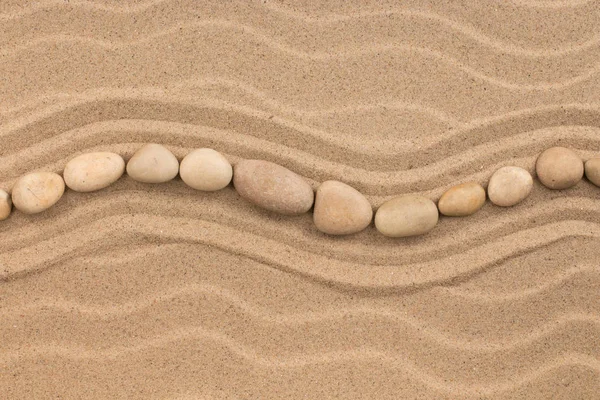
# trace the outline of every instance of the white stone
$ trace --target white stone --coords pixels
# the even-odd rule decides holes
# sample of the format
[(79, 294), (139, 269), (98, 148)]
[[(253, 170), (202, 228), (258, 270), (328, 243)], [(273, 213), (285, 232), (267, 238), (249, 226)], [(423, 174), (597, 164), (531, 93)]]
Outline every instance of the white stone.
[(80, 155), (69, 161), (65, 167), (63, 175), (66, 185), (71, 189), (78, 192), (89, 192), (101, 189), (110, 185), (119, 179), (125, 171), (125, 163), (123, 159), (120, 155), (109, 152), (95, 152)]
[(221, 153), (209, 148), (203, 148), (194, 150), (184, 157), (180, 165), (179, 173), (183, 181), (189, 186), (195, 189), (205, 191), (216, 191), (224, 188), (232, 181), (233, 171), (231, 164)]
[(146, 144), (135, 153), (129, 161), (126, 168), (128, 175), (134, 180), (145, 183), (163, 183), (171, 180), (177, 176), (179, 169), (179, 164), (177, 159), (168, 149), (161, 145), (157, 144)]
[(7, 219), (11, 213), (12, 207), (12, 201), (10, 195), (5, 191), (0, 189), (0, 221), (3, 220)]
[(438, 221), (439, 215), (437, 207), (434, 202), (427, 198), (421, 196), (411, 195), (406, 195), (389, 200), (380, 206), (376, 213), (375, 220), (375, 225), (378, 231), (384, 235), (390, 237), (405, 237), (425, 234), (433, 229), (436, 225)]
[(64, 192), (65, 186), (63, 178), (58, 174), (51, 172), (35, 172), (24, 176), (18, 179), (12, 190), (12, 202), (17, 209), (27, 214), (33, 214), (38, 213), (47, 209), (54, 205), (62, 196)]
[(533, 186), (533, 180), (529, 172), (522, 168), (514, 166), (507, 166), (499, 169), (492, 175), (488, 184), (488, 196), (491, 202), (499, 206), (507, 207), (515, 205), (521, 202), (531, 193)]

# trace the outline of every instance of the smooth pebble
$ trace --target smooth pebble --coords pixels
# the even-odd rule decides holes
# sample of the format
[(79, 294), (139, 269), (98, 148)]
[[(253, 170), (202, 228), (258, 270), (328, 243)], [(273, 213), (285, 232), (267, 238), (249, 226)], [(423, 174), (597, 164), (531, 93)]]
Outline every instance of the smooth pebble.
[(11, 212), (12, 208), (12, 201), (10, 195), (5, 191), (0, 189), (0, 221), (8, 218)]
[(195, 189), (205, 191), (214, 191), (222, 189), (230, 183), (233, 175), (233, 170), (231, 165), (227, 159), (220, 153), (212, 149), (206, 148), (201, 148), (193, 151), (185, 156), (180, 165), (179, 173), (183, 181), (189, 186)]
[(595, 185), (600, 187), (600, 158), (593, 158), (588, 160), (585, 164), (585, 174), (589, 181)]
[(491, 202), (496, 205), (506, 207), (515, 205), (519, 203), (529, 196), (533, 187), (533, 180), (529, 172), (522, 168), (514, 166), (507, 166), (499, 169), (492, 175), (488, 184), (488, 196)]
[(234, 186), (240, 196), (252, 203), (268, 210), (288, 215), (298, 215), (306, 212), (312, 207), (314, 199), (314, 193), (307, 181), (297, 174), (282, 166), (263, 160), (242, 160), (235, 165), (233, 178)]
[(64, 179), (59, 175), (52, 172), (35, 172), (24, 176), (18, 179), (14, 185), (12, 191), (12, 202), (17, 209), (27, 214), (33, 214), (38, 213), (47, 209), (54, 205), (63, 195), (65, 188)]
[(432, 230), (438, 222), (438, 210), (434, 202), (427, 198), (414, 195), (408, 195), (389, 200), (380, 206), (375, 215), (375, 225), (378, 231), (386, 236), (393, 237), (404, 237), (424, 234)]
[(66, 164), (63, 175), (65, 183), (70, 189), (79, 192), (89, 192), (101, 189), (110, 185), (119, 179), (125, 171), (125, 163), (123, 159), (120, 155), (109, 152), (95, 152), (80, 155), (71, 160)]
[(578, 183), (582, 178), (584, 173), (584, 167), (583, 162), (579, 156), (571, 150), (563, 147), (553, 147), (544, 151), (538, 158), (536, 162), (536, 172), (538, 177), (543, 185), (551, 189), (566, 189), (571, 187)]
[(448, 216), (466, 216), (471, 215), (478, 211), (483, 205), (486, 199), (486, 194), (484, 188), (476, 182), (470, 182), (455, 186), (446, 191), (441, 197), (438, 202), (438, 207), (441, 214)]
[(146, 144), (135, 153), (129, 161), (126, 168), (128, 175), (134, 180), (145, 183), (163, 183), (172, 180), (178, 174), (179, 168), (179, 164), (177, 159), (168, 149), (161, 145), (157, 144)]
[(352, 187), (344, 183), (337, 181), (325, 181), (318, 187), (316, 192), (313, 218), (316, 228), (322, 232), (333, 235), (343, 235), (356, 233), (361, 231), (369, 225), (372, 219), (373, 213), (371, 205), (364, 195)]

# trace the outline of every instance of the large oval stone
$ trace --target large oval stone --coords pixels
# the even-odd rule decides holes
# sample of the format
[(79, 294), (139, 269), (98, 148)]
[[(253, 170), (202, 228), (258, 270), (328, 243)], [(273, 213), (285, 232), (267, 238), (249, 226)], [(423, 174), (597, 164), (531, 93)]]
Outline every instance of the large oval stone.
[(240, 196), (252, 203), (268, 210), (288, 215), (295, 215), (305, 213), (312, 207), (314, 199), (314, 193), (310, 185), (302, 177), (282, 166), (263, 160), (243, 160), (234, 165), (234, 186)]
[(214, 191), (222, 189), (230, 183), (233, 175), (233, 170), (231, 165), (227, 159), (220, 153), (212, 149), (206, 148), (194, 150), (185, 156), (180, 165), (180, 175), (183, 181), (189, 186), (195, 189), (205, 191)]
[(66, 164), (63, 175), (66, 185), (71, 189), (78, 192), (89, 192), (101, 189), (110, 185), (119, 179), (125, 171), (125, 163), (123, 159), (120, 155), (109, 152), (95, 152), (80, 155), (71, 160)]
[(583, 162), (579, 156), (571, 150), (563, 147), (554, 147), (546, 150), (539, 156), (536, 162), (536, 172), (538, 177), (543, 185), (551, 189), (564, 189), (572, 187), (582, 179), (584, 172), (584, 167)]
[(64, 192), (65, 186), (63, 179), (60, 175), (52, 172), (35, 172), (24, 176), (18, 179), (12, 190), (12, 202), (17, 209), (27, 214), (34, 214), (46, 210), (56, 203), (62, 196)]
[(161, 145), (157, 144), (146, 144), (135, 153), (129, 161), (126, 168), (128, 175), (134, 180), (145, 183), (162, 183), (172, 180), (178, 174), (179, 168), (179, 164), (177, 159), (168, 149)]
[(452, 187), (442, 195), (438, 202), (438, 207), (441, 214), (448, 216), (467, 216), (473, 214), (481, 208), (485, 202), (486, 198), (486, 193), (482, 186), (474, 182), (469, 182)]
[(404, 237), (424, 234), (432, 230), (438, 222), (438, 210), (434, 202), (427, 198), (414, 195), (408, 195), (389, 200), (379, 207), (375, 216), (375, 225), (378, 231), (386, 236), (393, 237)]
[(585, 164), (585, 174), (589, 181), (595, 185), (600, 187), (600, 158), (593, 158), (588, 160)]
[(499, 169), (492, 175), (488, 184), (488, 196), (491, 202), (496, 205), (506, 207), (515, 205), (519, 203), (529, 196), (533, 187), (533, 180), (529, 172), (522, 168), (514, 166), (507, 166)]
[(343, 235), (356, 233), (366, 228), (370, 223), (372, 219), (373, 213), (371, 205), (367, 199), (359, 191), (344, 183), (337, 181), (325, 181), (317, 188), (313, 213), (313, 218), (316, 228), (322, 232), (333, 235)]
[(5, 191), (0, 189), (0, 221), (8, 218), (11, 212), (12, 208), (12, 201), (9, 194)]

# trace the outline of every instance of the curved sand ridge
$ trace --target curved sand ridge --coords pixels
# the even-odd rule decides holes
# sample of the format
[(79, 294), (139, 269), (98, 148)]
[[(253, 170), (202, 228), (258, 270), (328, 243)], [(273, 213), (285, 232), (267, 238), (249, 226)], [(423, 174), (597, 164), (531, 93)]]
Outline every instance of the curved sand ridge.
[[(101, 192), (81, 194), (68, 191), (58, 204), (41, 215), (15, 214), (0, 225), (0, 366), (12, 373), (0, 375), (0, 393), (7, 398), (81, 397), (84, 392), (93, 398), (429, 398), (593, 398), (599, 389), (598, 246), (600, 216), (594, 187), (586, 180), (564, 193), (536, 187), (525, 202), (507, 211), (487, 204), (475, 215), (462, 219), (443, 218), (436, 229), (424, 237), (396, 240), (379, 236), (372, 227), (352, 237), (334, 238), (317, 232), (309, 215), (282, 218), (248, 205), (230, 188), (211, 194), (194, 193), (179, 180), (151, 187), (125, 178)], [(378, 1), (283, 5), (273, 3), (165, 1), (41, 1), (34, 4), (10, 0), (0, 6), (0, 77), (0, 121), (0, 188), (9, 189), (17, 177), (32, 170), (61, 171), (74, 153), (113, 150), (129, 158), (141, 143), (162, 142), (180, 158), (196, 147), (217, 147), (233, 162), (240, 158), (266, 159), (288, 167), (315, 183), (330, 179), (345, 181), (366, 194), (373, 206), (402, 193), (420, 193), (436, 200), (449, 186), (468, 181), (487, 182), (492, 172), (502, 165), (518, 165), (532, 172), (537, 154), (554, 144), (574, 148), (584, 160), (596, 154), (600, 119), (598, 6), (592, 1), (495, 2), (492, 8), (474, 3), (409, 2), (400, 6)]]

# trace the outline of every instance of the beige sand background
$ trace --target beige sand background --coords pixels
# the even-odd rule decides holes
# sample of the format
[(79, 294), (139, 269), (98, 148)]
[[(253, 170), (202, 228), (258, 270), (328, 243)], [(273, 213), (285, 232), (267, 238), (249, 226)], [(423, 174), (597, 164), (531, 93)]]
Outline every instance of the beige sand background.
[[(569, 191), (549, 191), (536, 183), (532, 196), (518, 206), (505, 210), (488, 204), (477, 214), (465, 219), (442, 218), (434, 231), (424, 237), (391, 240), (380, 236), (373, 227), (355, 236), (335, 238), (317, 232), (309, 215), (288, 218), (261, 211), (241, 199), (232, 188), (209, 194), (192, 191), (178, 179), (163, 185), (142, 185), (125, 177), (110, 188), (89, 195), (69, 192), (49, 211), (32, 217), (16, 212), (0, 228), (0, 399), (207, 399), (211, 398), (482, 399), (594, 399), (600, 392), (600, 245), (600, 190), (585, 180)], [(576, 149), (584, 159), (597, 155), (600, 138), (600, 3), (593, 1), (313, 1), (279, 2), (163, 0), (128, 1), (106, 0), (1, 0), (0, 5), (0, 187), (9, 190), (16, 177), (33, 170), (61, 171), (68, 159), (84, 151), (111, 150), (129, 157), (144, 142), (160, 142), (181, 158), (194, 147), (215, 147), (232, 160), (255, 157), (282, 164), (316, 183), (330, 178), (345, 181), (366, 194), (374, 206), (403, 193), (422, 193), (436, 200), (448, 186), (474, 180), (484, 184), (497, 167), (517, 164), (532, 171), (536, 155), (556, 143)]]

